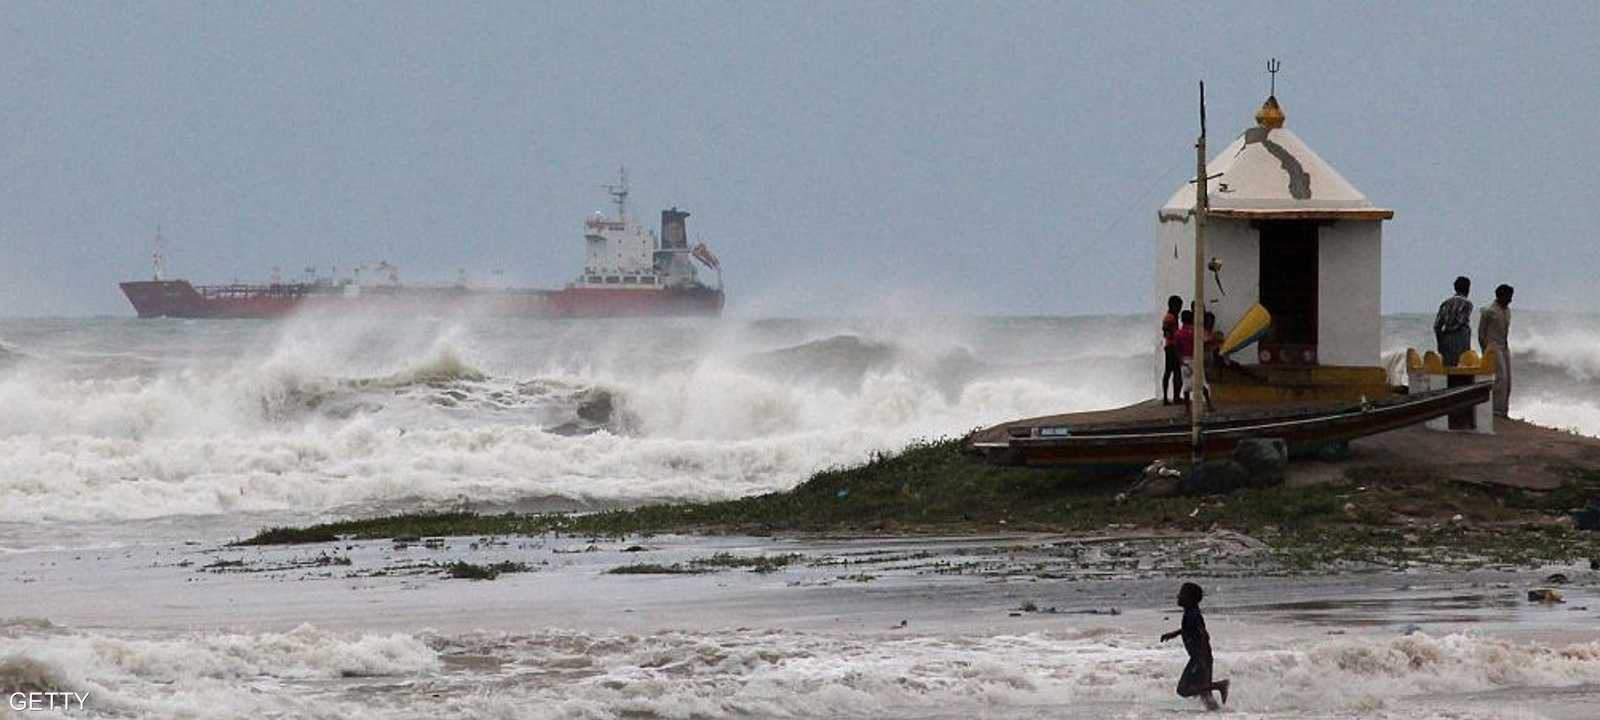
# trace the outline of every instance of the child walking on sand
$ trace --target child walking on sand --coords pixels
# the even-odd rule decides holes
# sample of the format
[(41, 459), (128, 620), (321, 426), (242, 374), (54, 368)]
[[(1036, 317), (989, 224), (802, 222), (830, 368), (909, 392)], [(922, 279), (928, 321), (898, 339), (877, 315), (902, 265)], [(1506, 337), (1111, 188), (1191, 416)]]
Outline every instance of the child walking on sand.
[(1164, 642), (1181, 635), (1190, 659), (1178, 681), (1177, 694), (1183, 697), (1200, 697), (1208, 709), (1217, 710), (1218, 705), (1211, 695), (1212, 691), (1219, 692), (1222, 703), (1227, 703), (1230, 682), (1226, 680), (1212, 681), (1213, 661), (1209, 637), (1203, 617), (1198, 607), (1203, 597), (1203, 590), (1196, 584), (1187, 581), (1181, 587), (1177, 597), (1177, 604), (1185, 610), (1180, 629), (1162, 635), (1159, 641)]

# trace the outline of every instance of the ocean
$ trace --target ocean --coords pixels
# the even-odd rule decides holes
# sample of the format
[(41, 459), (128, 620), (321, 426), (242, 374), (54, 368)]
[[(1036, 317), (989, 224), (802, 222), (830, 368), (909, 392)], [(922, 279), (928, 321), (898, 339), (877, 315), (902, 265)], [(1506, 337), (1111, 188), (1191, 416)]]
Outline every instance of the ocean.
[[(1156, 318), (1141, 316), (553, 321), (304, 317), (278, 321), (0, 319), (0, 686), (80, 690), (91, 698), (73, 717), (581, 718), (976, 717), (1165, 717), (1198, 709), (1172, 695), (1182, 650), (1153, 639), (1175, 621), (1168, 578), (1134, 569), (1068, 580), (1027, 579), (1005, 559), (1078, 540), (995, 537), (973, 548), (963, 540), (659, 538), (630, 554), (622, 544), (558, 537), (419, 548), (351, 542), (334, 563), (293, 549), (237, 550), (223, 544), (267, 526), (421, 509), (596, 510), (667, 500), (715, 500), (790, 488), (818, 470), (857, 462), (915, 439), (953, 436), (1003, 419), (1132, 403), (1157, 393)], [(1593, 572), (1578, 567), (1566, 607), (1540, 610), (1503, 602), (1523, 576), (1508, 572), (1292, 579), (1224, 573), (1212, 594), (1220, 673), (1239, 677), (1233, 713), (1241, 717), (1588, 717), (1600, 694), (1600, 637), (1586, 602), (1600, 609)], [(1600, 437), (1600, 316), (1517, 311), (1513, 326), (1514, 417)], [(809, 561), (777, 573), (628, 578), (603, 572), (636, 556), (686, 560), (716, 552), (801, 554)], [(409, 556), (432, 562), (481, 552), (536, 564), (536, 571), (477, 583), (393, 571)], [(1382, 353), (1400, 383), (1404, 347), (1430, 348), (1429, 315), (1387, 316)], [(944, 575), (898, 557), (998, 557), (994, 572)], [(830, 560), (870, 557), (863, 581)], [(1063, 607), (1061, 614), (1009, 612), (1024, 602)]]

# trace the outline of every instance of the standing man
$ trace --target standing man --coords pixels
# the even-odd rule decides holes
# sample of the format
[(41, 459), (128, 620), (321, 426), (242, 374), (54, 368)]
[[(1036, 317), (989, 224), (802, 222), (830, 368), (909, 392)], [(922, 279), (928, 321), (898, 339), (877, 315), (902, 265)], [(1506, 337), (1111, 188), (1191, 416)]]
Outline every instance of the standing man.
[(1436, 337), (1438, 351), (1446, 367), (1453, 367), (1458, 364), (1460, 356), (1470, 349), (1472, 339), (1470, 325), (1473, 306), (1468, 297), (1470, 290), (1470, 279), (1461, 275), (1454, 282), (1455, 295), (1441, 303), (1433, 327)]
[(1495, 290), (1495, 301), (1482, 310), (1479, 320), (1478, 340), (1481, 350), (1485, 353), (1494, 352), (1496, 359), (1496, 378), (1493, 393), (1493, 406), (1495, 414), (1501, 417), (1507, 417), (1512, 383), (1511, 356), (1509, 349), (1508, 340), (1511, 313), (1509, 307), (1515, 289), (1507, 284), (1501, 284)]

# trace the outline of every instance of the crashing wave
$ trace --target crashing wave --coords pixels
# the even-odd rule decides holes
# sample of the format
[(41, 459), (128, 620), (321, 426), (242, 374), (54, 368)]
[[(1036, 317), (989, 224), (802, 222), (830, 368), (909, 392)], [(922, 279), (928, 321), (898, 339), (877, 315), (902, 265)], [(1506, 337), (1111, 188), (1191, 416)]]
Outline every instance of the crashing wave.
[(344, 381), (351, 386), (359, 388), (401, 388), (417, 385), (435, 386), (460, 382), (481, 382), (490, 378), (486, 373), (465, 363), (454, 351), (447, 348), (441, 350), (433, 357), (417, 365), (381, 378)]
[(821, 340), (817, 340), (775, 350), (750, 354), (743, 357), (739, 364), (743, 368), (770, 376), (788, 380), (813, 380), (834, 381), (846, 385), (858, 385), (861, 379), (868, 371), (884, 368), (895, 362), (899, 354), (896, 348), (886, 343), (870, 341), (854, 335), (837, 335)]
[(965, 384), (982, 373), (986, 366), (969, 349), (958, 347), (931, 354), (913, 352), (897, 344), (868, 340), (856, 335), (837, 335), (771, 351), (746, 355), (738, 361), (741, 369), (788, 382), (807, 382), (841, 390), (858, 390), (870, 374), (900, 370), (926, 380), (948, 399), (953, 399)]

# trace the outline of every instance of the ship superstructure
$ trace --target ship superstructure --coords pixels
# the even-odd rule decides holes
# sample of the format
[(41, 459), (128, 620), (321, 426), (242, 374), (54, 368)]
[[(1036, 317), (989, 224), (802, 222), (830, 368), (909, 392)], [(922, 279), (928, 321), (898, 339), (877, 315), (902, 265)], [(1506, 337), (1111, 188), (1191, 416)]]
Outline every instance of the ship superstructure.
[(575, 287), (594, 289), (600, 288), (631, 287), (638, 289), (667, 288), (689, 288), (701, 286), (692, 257), (719, 273), (718, 284), (720, 289), (720, 263), (703, 243), (691, 248), (688, 243), (686, 221), (690, 214), (675, 207), (661, 211), (660, 237), (631, 220), (627, 214), (628, 185), (625, 171), (621, 174), (619, 184), (606, 186), (616, 205), (615, 220), (597, 212), (585, 221), (586, 260), (583, 274), (577, 280)]
[[(305, 308), (365, 310), (400, 313), (473, 313), (510, 316), (554, 317), (717, 316), (724, 305), (720, 261), (703, 242), (690, 247), (686, 224), (689, 213), (675, 207), (662, 211), (659, 235), (632, 221), (627, 212), (628, 185), (624, 170), (617, 184), (606, 186), (616, 205), (615, 219), (598, 212), (584, 222), (585, 262), (582, 273), (562, 290), (473, 288), (463, 278), (450, 285), (403, 285), (397, 267), (384, 261), (358, 266), (348, 279), (316, 278), (311, 270), (302, 282), (282, 282), (276, 277), (266, 284), (193, 285), (185, 280), (164, 278), (163, 240), (158, 229), (152, 280), (123, 282), (120, 287), (141, 317), (226, 318), (274, 318)], [(698, 277), (696, 261), (717, 273), (716, 287), (707, 286)]]

